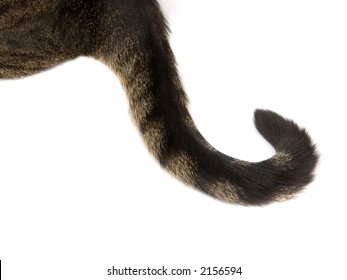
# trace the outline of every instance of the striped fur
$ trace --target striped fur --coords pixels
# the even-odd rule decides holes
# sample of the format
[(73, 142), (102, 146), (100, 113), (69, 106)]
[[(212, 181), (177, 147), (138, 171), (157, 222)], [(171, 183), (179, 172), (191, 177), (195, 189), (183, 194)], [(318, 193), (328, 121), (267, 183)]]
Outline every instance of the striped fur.
[(275, 201), (281, 201), (292, 197), (313, 179), (313, 172), (318, 160), (318, 155), (307, 133), (293, 122), (270, 111), (260, 110), (255, 111), (255, 123), (258, 130), (275, 148), (276, 154), (265, 161), (254, 163), (239, 160), (225, 155), (214, 149), (203, 137), (196, 128), (187, 108), (187, 99), (177, 69), (175, 59), (168, 41), (169, 30), (158, 3), (154, 0), (13, 0), (2, 0), (0, 4), (0, 78), (17, 78), (36, 73), (80, 56), (89, 56), (103, 62), (118, 76), (127, 94), (133, 119), (138, 127), (149, 150), (164, 169), (182, 181), (219, 200), (246, 205), (260, 205)]

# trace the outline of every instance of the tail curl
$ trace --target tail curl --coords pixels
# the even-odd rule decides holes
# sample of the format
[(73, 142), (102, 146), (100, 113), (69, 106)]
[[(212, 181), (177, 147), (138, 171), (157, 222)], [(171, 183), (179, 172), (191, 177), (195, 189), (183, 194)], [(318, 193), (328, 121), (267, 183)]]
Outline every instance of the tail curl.
[[(260, 205), (275, 201), (285, 200), (291, 197), (312, 181), (314, 169), (318, 159), (316, 150), (305, 130), (298, 127), (294, 122), (287, 120), (275, 113), (263, 110), (256, 110), (254, 119), (257, 129), (276, 150), (276, 154), (271, 158), (261, 162), (255, 163), (243, 161), (227, 156), (213, 148), (203, 137), (195, 126), (187, 108), (187, 98), (178, 74), (175, 59), (168, 42), (168, 30), (165, 20), (158, 4), (154, 1), (147, 1), (140, 12), (131, 16), (131, 10), (123, 11), (122, 17), (132, 19), (126, 23), (133, 28), (132, 34), (123, 34), (120, 29), (115, 37), (113, 31), (107, 34), (97, 57), (107, 64), (120, 78), (129, 98), (131, 113), (138, 127), (149, 150), (166, 170), (185, 183), (193, 186), (203, 192), (222, 201), (247, 205)], [(104, 22), (109, 23), (118, 20), (115, 15), (110, 14)], [(110, 25), (104, 30), (112, 30)]]

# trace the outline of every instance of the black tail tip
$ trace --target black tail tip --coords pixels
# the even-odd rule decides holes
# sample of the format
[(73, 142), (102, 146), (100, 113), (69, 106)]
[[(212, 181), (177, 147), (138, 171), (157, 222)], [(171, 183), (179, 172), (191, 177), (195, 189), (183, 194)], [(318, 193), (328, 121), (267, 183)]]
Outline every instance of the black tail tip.
[(257, 129), (268, 142), (275, 148), (276, 152), (281, 152), (284, 154), (292, 155), (294, 164), (292, 172), (293, 176), (297, 176), (297, 180), (290, 180), (298, 186), (303, 186), (311, 182), (314, 176), (314, 171), (317, 165), (319, 157), (316, 147), (313, 143), (310, 136), (305, 129), (301, 128), (291, 120), (286, 119), (274, 112), (267, 110), (257, 109), (254, 114), (254, 120)]
[(274, 112), (269, 110), (257, 109), (254, 114), (255, 125), (260, 134), (269, 142), (273, 145), (277, 152), (278, 151), (292, 149), (293, 143), (307, 149), (315, 149), (313, 144), (311, 138), (305, 129), (299, 127), (296, 123), (291, 120), (285, 118)]
[(266, 139), (274, 146), (278, 140), (282, 138), (286, 135), (290, 135), (294, 136), (303, 131), (292, 121), (284, 118), (278, 114), (274, 112), (269, 110), (257, 109), (254, 113), (254, 119), (255, 125), (257, 129), (263, 136)]

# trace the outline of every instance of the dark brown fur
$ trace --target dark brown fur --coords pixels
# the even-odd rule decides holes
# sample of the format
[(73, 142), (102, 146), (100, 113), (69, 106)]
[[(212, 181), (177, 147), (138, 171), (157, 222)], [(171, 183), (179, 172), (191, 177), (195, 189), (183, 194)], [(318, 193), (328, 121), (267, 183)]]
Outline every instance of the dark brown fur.
[(104, 62), (120, 79), (128, 97), (133, 119), (138, 127), (149, 150), (165, 169), (178, 178), (211, 196), (224, 201), (249, 205), (258, 205), (290, 198), (312, 180), (314, 170), (318, 158), (315, 148), (306, 132), (291, 121), (285, 119), (270, 111), (259, 110), (255, 111), (255, 121), (257, 129), (274, 147), (277, 153), (270, 159), (257, 163), (241, 161), (225, 155), (215, 150), (201, 135), (196, 128), (187, 108), (187, 99), (176, 66), (175, 59), (168, 42), (168, 26), (156, 0), (28, 0), (0, 0), (0, 78), (18, 78), (36, 73), (80, 56), (89, 56)]

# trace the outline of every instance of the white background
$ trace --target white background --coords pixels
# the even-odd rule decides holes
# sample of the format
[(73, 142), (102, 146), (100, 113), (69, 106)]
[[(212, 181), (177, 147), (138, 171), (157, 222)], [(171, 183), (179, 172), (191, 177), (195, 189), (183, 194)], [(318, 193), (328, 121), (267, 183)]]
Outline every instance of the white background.
[[(328, 0), (261, 1), (189, 0), (162, 0), (172, 31), (171, 41), (191, 104), (191, 112), (203, 135), (218, 149), (237, 158), (258, 161), (273, 155), (273, 151), (255, 130), (252, 120), (254, 108), (267, 108), (293, 119), (309, 131), (321, 154), (316, 180), (294, 200), (262, 207), (245, 207), (223, 204), (181, 184), (164, 172), (146, 150), (129, 116), (126, 97), (116, 77), (103, 64), (83, 57), (36, 76), (14, 81), (0, 81), (0, 250), (4, 279), (143, 279), (143, 277), (118, 278), (106, 276), (107, 269), (113, 266), (185, 268), (198, 269), (203, 266), (242, 266), (243, 276), (211, 276), (171, 277), (167, 279), (346, 279), (346, 158), (346, 102), (343, 97), (347, 91), (347, 1)], [(147, 279), (166, 279), (160, 276)]]

